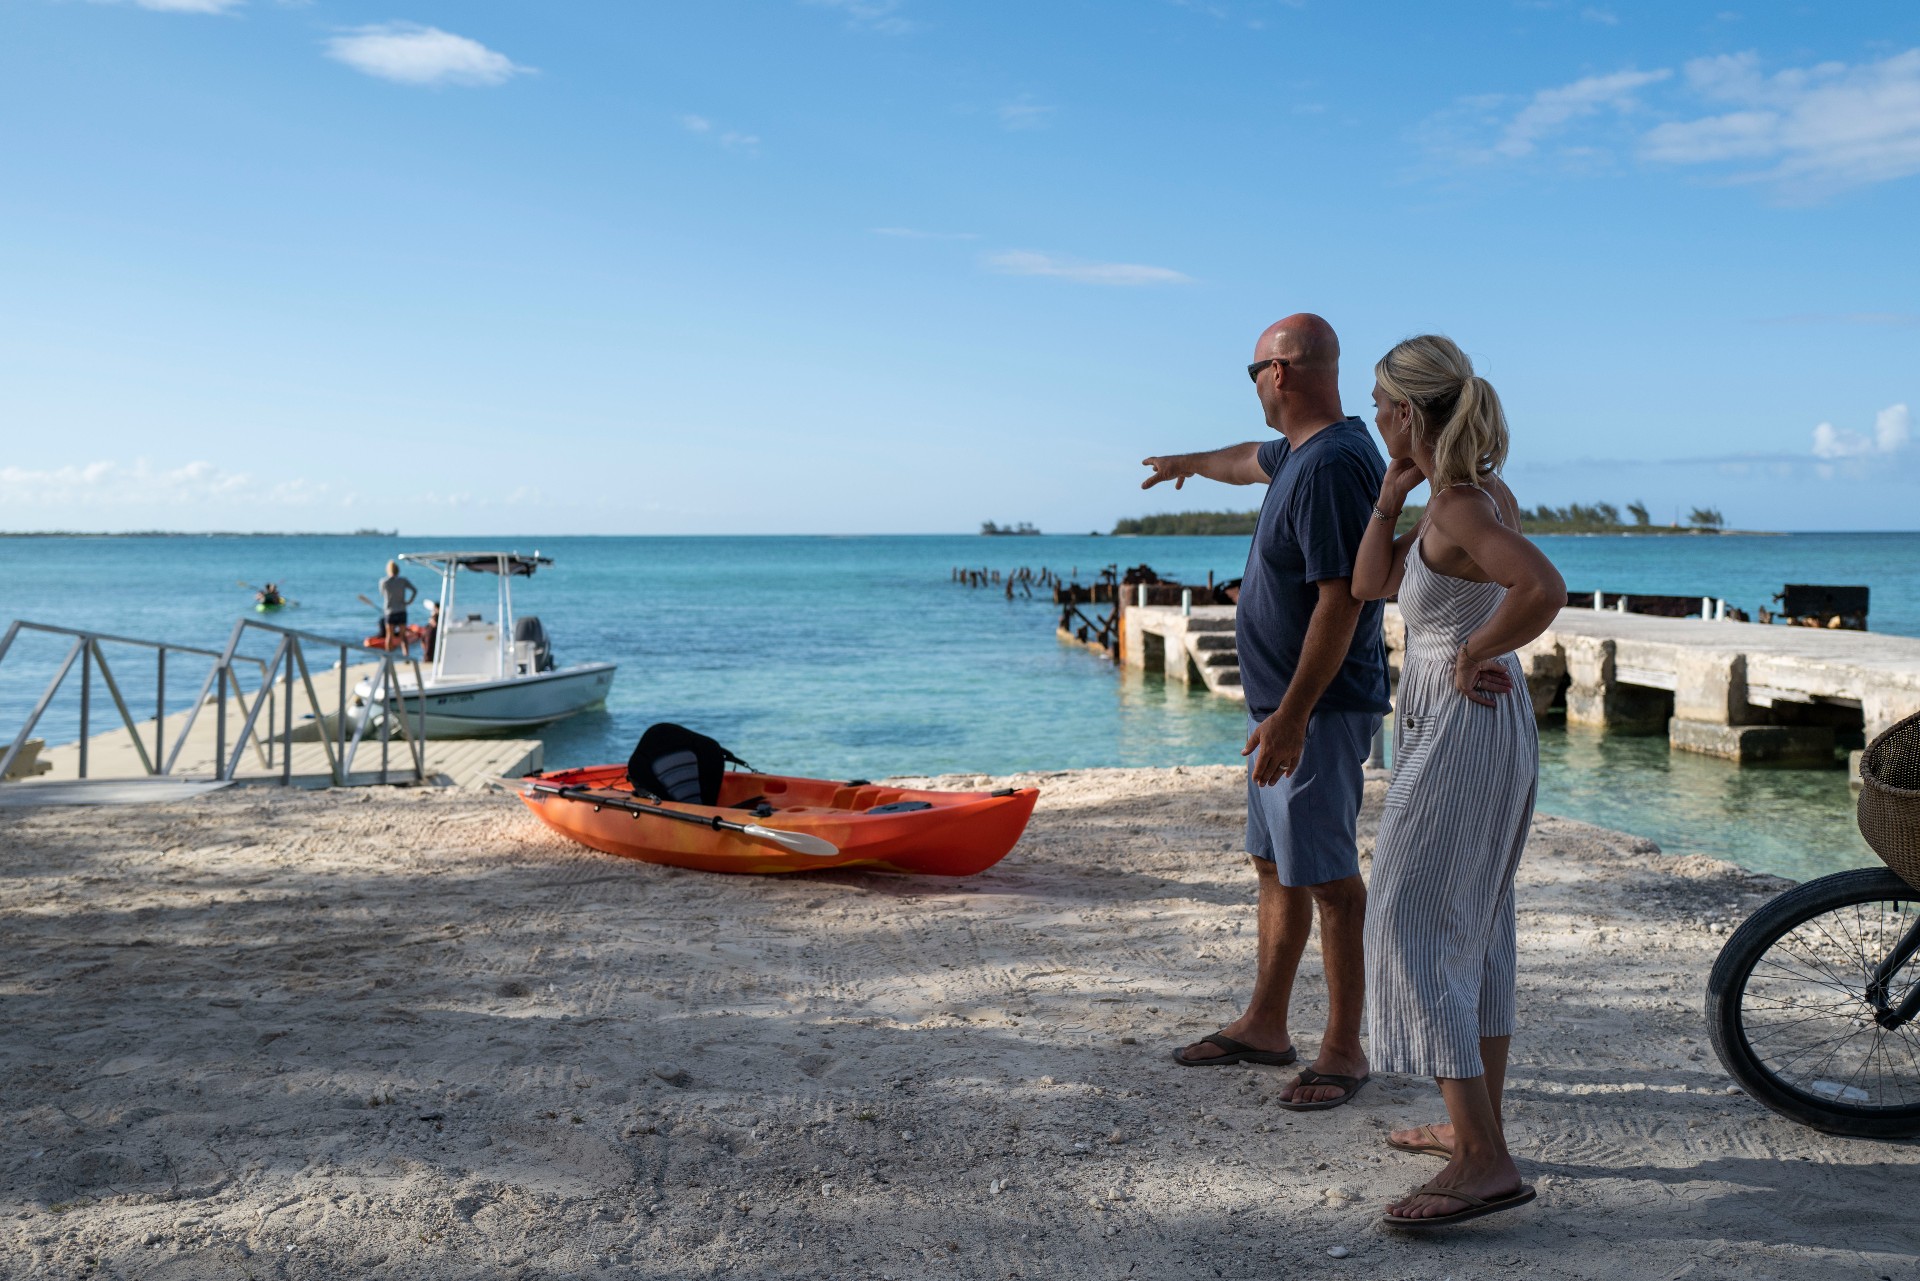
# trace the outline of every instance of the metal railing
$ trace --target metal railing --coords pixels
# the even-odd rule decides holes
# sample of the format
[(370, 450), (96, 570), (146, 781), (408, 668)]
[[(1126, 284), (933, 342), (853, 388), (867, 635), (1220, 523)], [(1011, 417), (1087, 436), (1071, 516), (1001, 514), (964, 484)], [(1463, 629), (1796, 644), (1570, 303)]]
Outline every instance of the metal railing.
[[(12, 622), (0, 644), (1, 663), (22, 631), (71, 637), (74, 641), (27, 718), (0, 759), (0, 778), (6, 775), (78, 660), (80, 665), (78, 776), (88, 777), (92, 722), (92, 673), (97, 666), (146, 774), (171, 777), (203, 708), (215, 707), (214, 778), (233, 780), (249, 746), (267, 771), (278, 761), (282, 783), (292, 783), (296, 675), (316, 723), (333, 785), (348, 785), (356, 755), (377, 717), (381, 755), (379, 781), (386, 784), (392, 771), (391, 744), (397, 726), (408, 749), (410, 772), (416, 781), (425, 780), (426, 711), (420, 666), (408, 650), (419, 712), (417, 724), (409, 724), (397, 660), (387, 651), (243, 618), (221, 651), (23, 621)], [(156, 655), (152, 753), (101, 650), (102, 642), (154, 650)], [(169, 750), (166, 746), (166, 670), (168, 654), (191, 654), (211, 659), (208, 671)], [(338, 653), (338, 696), (330, 726), (303, 649), (305, 643)], [(367, 698), (359, 700), (358, 715), (348, 720), (347, 657), (350, 649), (377, 655), (380, 662)], [(238, 652), (252, 631), (279, 638), (269, 660)], [(245, 716), (238, 734), (228, 743), (228, 701), (231, 696)], [(254, 668), (259, 682), (250, 694), (239, 678), (242, 667)], [(258, 733), (263, 712), (267, 721), (264, 735)]]

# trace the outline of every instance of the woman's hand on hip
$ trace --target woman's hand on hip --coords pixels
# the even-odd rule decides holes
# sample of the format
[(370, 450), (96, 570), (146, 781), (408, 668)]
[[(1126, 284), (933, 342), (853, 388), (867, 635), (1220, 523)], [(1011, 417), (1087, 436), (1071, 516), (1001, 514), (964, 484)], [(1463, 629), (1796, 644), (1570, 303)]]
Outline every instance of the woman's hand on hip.
[(1469, 657), (1467, 647), (1463, 644), (1456, 652), (1454, 668), (1454, 682), (1457, 690), (1471, 701), (1489, 707), (1496, 706), (1495, 697), (1510, 693), (1514, 688), (1514, 682), (1510, 673), (1499, 659), (1475, 661)]

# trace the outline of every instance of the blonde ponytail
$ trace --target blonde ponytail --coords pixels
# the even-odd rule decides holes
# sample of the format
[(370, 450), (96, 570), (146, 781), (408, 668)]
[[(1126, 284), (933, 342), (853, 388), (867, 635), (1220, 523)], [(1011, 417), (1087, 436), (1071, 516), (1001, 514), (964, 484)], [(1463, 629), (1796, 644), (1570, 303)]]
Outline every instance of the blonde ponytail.
[(1411, 405), (1414, 431), (1433, 451), (1436, 473), (1430, 478), (1436, 491), (1458, 484), (1480, 485), (1485, 478), (1499, 472), (1508, 455), (1509, 431), (1500, 399), (1490, 383), (1473, 373), (1471, 362), (1453, 341), (1441, 335), (1423, 335), (1398, 343), (1375, 366), (1376, 381), (1391, 400)]

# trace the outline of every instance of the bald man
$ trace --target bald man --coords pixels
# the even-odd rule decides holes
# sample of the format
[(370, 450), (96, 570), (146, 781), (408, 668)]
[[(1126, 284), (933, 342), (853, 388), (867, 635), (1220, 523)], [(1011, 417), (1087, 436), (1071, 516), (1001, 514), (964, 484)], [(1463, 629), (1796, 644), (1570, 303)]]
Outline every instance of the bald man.
[(1144, 488), (1198, 476), (1228, 484), (1267, 486), (1241, 587), (1236, 618), (1239, 663), (1249, 708), (1247, 849), (1258, 880), (1258, 959), (1250, 1001), (1241, 1017), (1173, 1054), (1183, 1067), (1219, 1067), (1245, 1062), (1285, 1065), (1298, 1061), (1287, 1021), (1293, 984), (1318, 907), (1330, 1015), (1315, 1060), (1281, 1091), (1282, 1107), (1304, 1111), (1340, 1107), (1366, 1083), (1368, 1067), (1359, 1039), (1364, 990), (1362, 939), (1366, 894), (1359, 872), (1355, 830), (1371, 743), (1389, 706), (1381, 604), (1356, 602), (1348, 585), (1386, 467), (1361, 419), (1343, 414), (1338, 387), (1338, 339), (1326, 320), (1304, 313), (1286, 317), (1261, 333), (1249, 371), (1268, 425), (1279, 437), (1196, 454), (1150, 457)]

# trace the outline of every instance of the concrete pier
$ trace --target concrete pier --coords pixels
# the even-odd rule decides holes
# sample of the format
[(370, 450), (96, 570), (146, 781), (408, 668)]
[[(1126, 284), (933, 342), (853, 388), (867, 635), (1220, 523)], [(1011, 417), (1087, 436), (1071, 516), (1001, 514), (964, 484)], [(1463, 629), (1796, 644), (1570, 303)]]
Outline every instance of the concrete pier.
[(1120, 617), (1120, 660), (1124, 665), (1164, 673), (1169, 680), (1190, 684), (1203, 684), (1212, 692), (1244, 701), (1234, 632), (1236, 609), (1233, 605), (1178, 607), (1132, 605), (1122, 609)]
[[(1920, 637), (1566, 609), (1546, 633), (1519, 654), (1537, 716), (1564, 706), (1567, 723), (1622, 733), (1667, 735), (1672, 748), (1747, 763), (1831, 765), (1838, 745), (1870, 738), (1920, 709)], [(1233, 641), (1233, 607), (1132, 607), (1122, 612), (1122, 662), (1243, 699)], [(1388, 605), (1385, 626), (1390, 665), (1397, 683), (1406, 630), (1397, 609)]]

